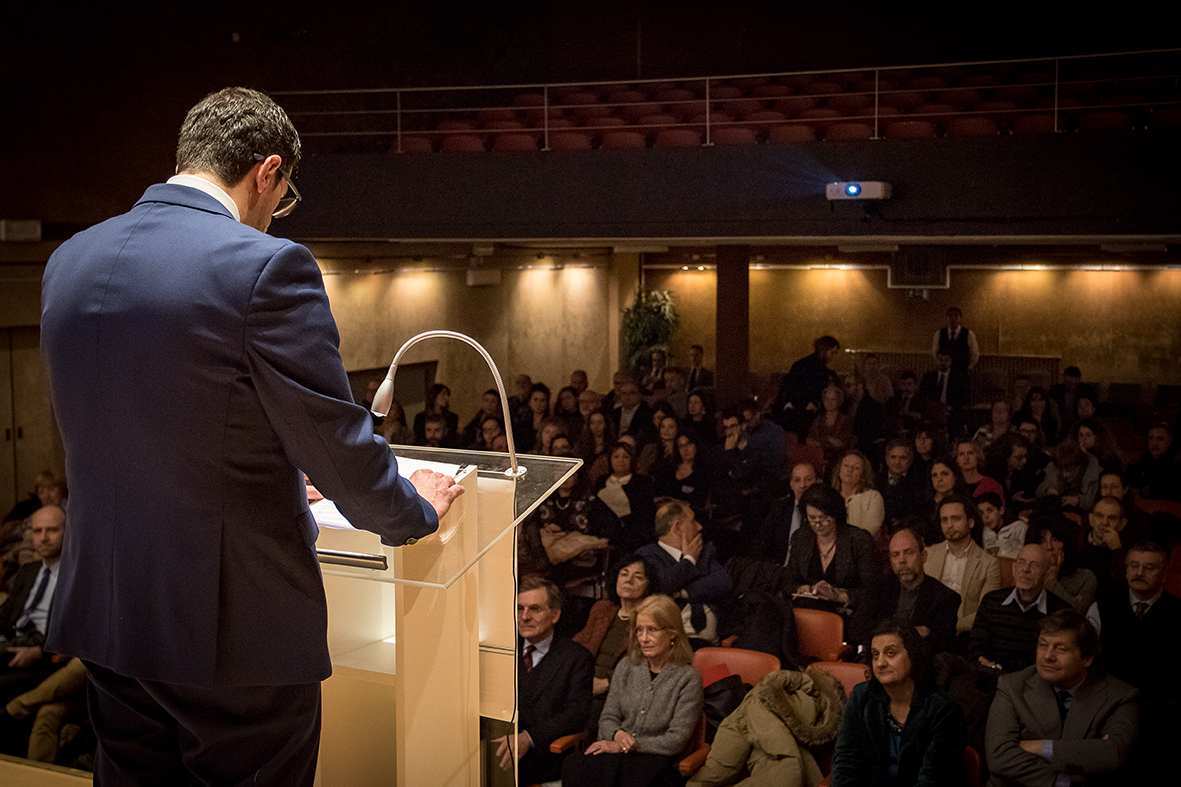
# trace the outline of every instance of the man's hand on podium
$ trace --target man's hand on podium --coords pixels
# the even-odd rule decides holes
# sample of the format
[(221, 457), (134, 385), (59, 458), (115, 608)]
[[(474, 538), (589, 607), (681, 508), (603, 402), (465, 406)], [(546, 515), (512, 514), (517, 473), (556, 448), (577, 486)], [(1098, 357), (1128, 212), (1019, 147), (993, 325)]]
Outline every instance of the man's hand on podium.
[(424, 468), (414, 472), (409, 479), (416, 489), (419, 495), (428, 501), (435, 509), (440, 521), (444, 518), (453, 501), (465, 492), (464, 487), (456, 483), (453, 477)]

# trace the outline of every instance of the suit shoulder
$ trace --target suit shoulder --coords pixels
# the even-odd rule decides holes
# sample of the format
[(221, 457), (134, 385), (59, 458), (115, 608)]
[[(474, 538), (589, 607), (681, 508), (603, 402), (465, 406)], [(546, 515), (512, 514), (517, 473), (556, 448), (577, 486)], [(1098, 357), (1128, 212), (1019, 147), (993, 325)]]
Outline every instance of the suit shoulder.
[(551, 646), (551, 651), (560, 656), (574, 660), (581, 660), (583, 659), (592, 660), (593, 656), (587, 648), (581, 644), (568, 637), (557, 637), (556, 635)]

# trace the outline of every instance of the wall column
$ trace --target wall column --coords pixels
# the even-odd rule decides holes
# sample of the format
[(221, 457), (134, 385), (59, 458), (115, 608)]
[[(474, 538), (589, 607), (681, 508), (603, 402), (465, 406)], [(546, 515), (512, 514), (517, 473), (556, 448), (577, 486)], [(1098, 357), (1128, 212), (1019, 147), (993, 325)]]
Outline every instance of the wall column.
[(745, 245), (717, 246), (716, 307), (716, 403), (719, 409), (737, 403), (748, 395), (749, 361), (749, 305), (750, 301), (749, 282), (749, 247)]

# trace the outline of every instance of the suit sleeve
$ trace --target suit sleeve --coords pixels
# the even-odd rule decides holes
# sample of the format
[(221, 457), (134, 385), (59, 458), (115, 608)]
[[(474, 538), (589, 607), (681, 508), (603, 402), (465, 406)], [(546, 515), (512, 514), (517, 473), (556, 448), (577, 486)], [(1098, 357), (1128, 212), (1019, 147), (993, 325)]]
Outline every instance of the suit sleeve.
[(565, 650), (569, 653), (570, 666), (564, 677), (565, 681), (562, 690), (565, 696), (559, 712), (524, 730), (529, 733), (535, 747), (545, 751), (556, 738), (582, 731), (586, 726), (591, 711), (593, 675), (593, 658), (583, 646), (571, 643)]
[(960, 602), (960, 595), (948, 589), (936, 580), (932, 580), (939, 585), (937, 590), (946, 590), (946, 593), (939, 593), (930, 611), (930, 620), (928, 640), (929, 649), (933, 653), (947, 652), (951, 650), (955, 638)]
[[(1129, 752), (1138, 735), (1139, 717), (1138, 694), (1133, 689), (1109, 713), (1095, 737), (1084, 739), (1055, 740), (1051, 765), (1054, 770), (1071, 774), (1094, 774), (1111, 773), (1127, 762)], [(1108, 690), (1116, 690), (1109, 683)]]
[[(1014, 692), (1020, 692), (1024, 681), (1025, 670), (1001, 678), (988, 715), (985, 734), (985, 745), (988, 767), (993, 774), (1005, 777), (1015, 782), (1032, 787), (1051, 787), (1058, 773), (1054, 766), (1040, 756), (1024, 751), (1020, 746), (1023, 728), (1013, 696)], [(1055, 749), (1062, 743), (1055, 740)]]
[(999, 561), (991, 556), (984, 560), (985, 566), (985, 578), (976, 603), (976, 610), (959, 618), (957, 625), (957, 631), (971, 631), (975, 622), (980, 602), (984, 595), (1001, 588), (1001, 579)]
[(439, 525), (433, 507), (418, 495), (412, 484), (398, 475), (396, 458), (373, 429), (369, 414), (353, 402), (338, 348), (339, 338), (318, 267), (307, 248), (293, 244), (283, 246), (262, 269), (252, 294), (244, 341), (251, 379), (268, 418), (290, 461), (308, 475), (313, 484), (336, 505), (353, 525), (378, 533), (386, 543), (398, 544), (433, 533)]

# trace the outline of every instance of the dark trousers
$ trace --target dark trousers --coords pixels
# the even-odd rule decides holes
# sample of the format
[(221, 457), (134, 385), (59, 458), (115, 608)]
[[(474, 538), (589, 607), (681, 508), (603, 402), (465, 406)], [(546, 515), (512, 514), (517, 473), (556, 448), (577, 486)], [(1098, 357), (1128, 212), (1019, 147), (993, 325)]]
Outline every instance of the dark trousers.
[(89, 711), (99, 742), (94, 771), (96, 785), (312, 785), (315, 777), (321, 719), (320, 684), (198, 687), (129, 678), (87, 662)]

